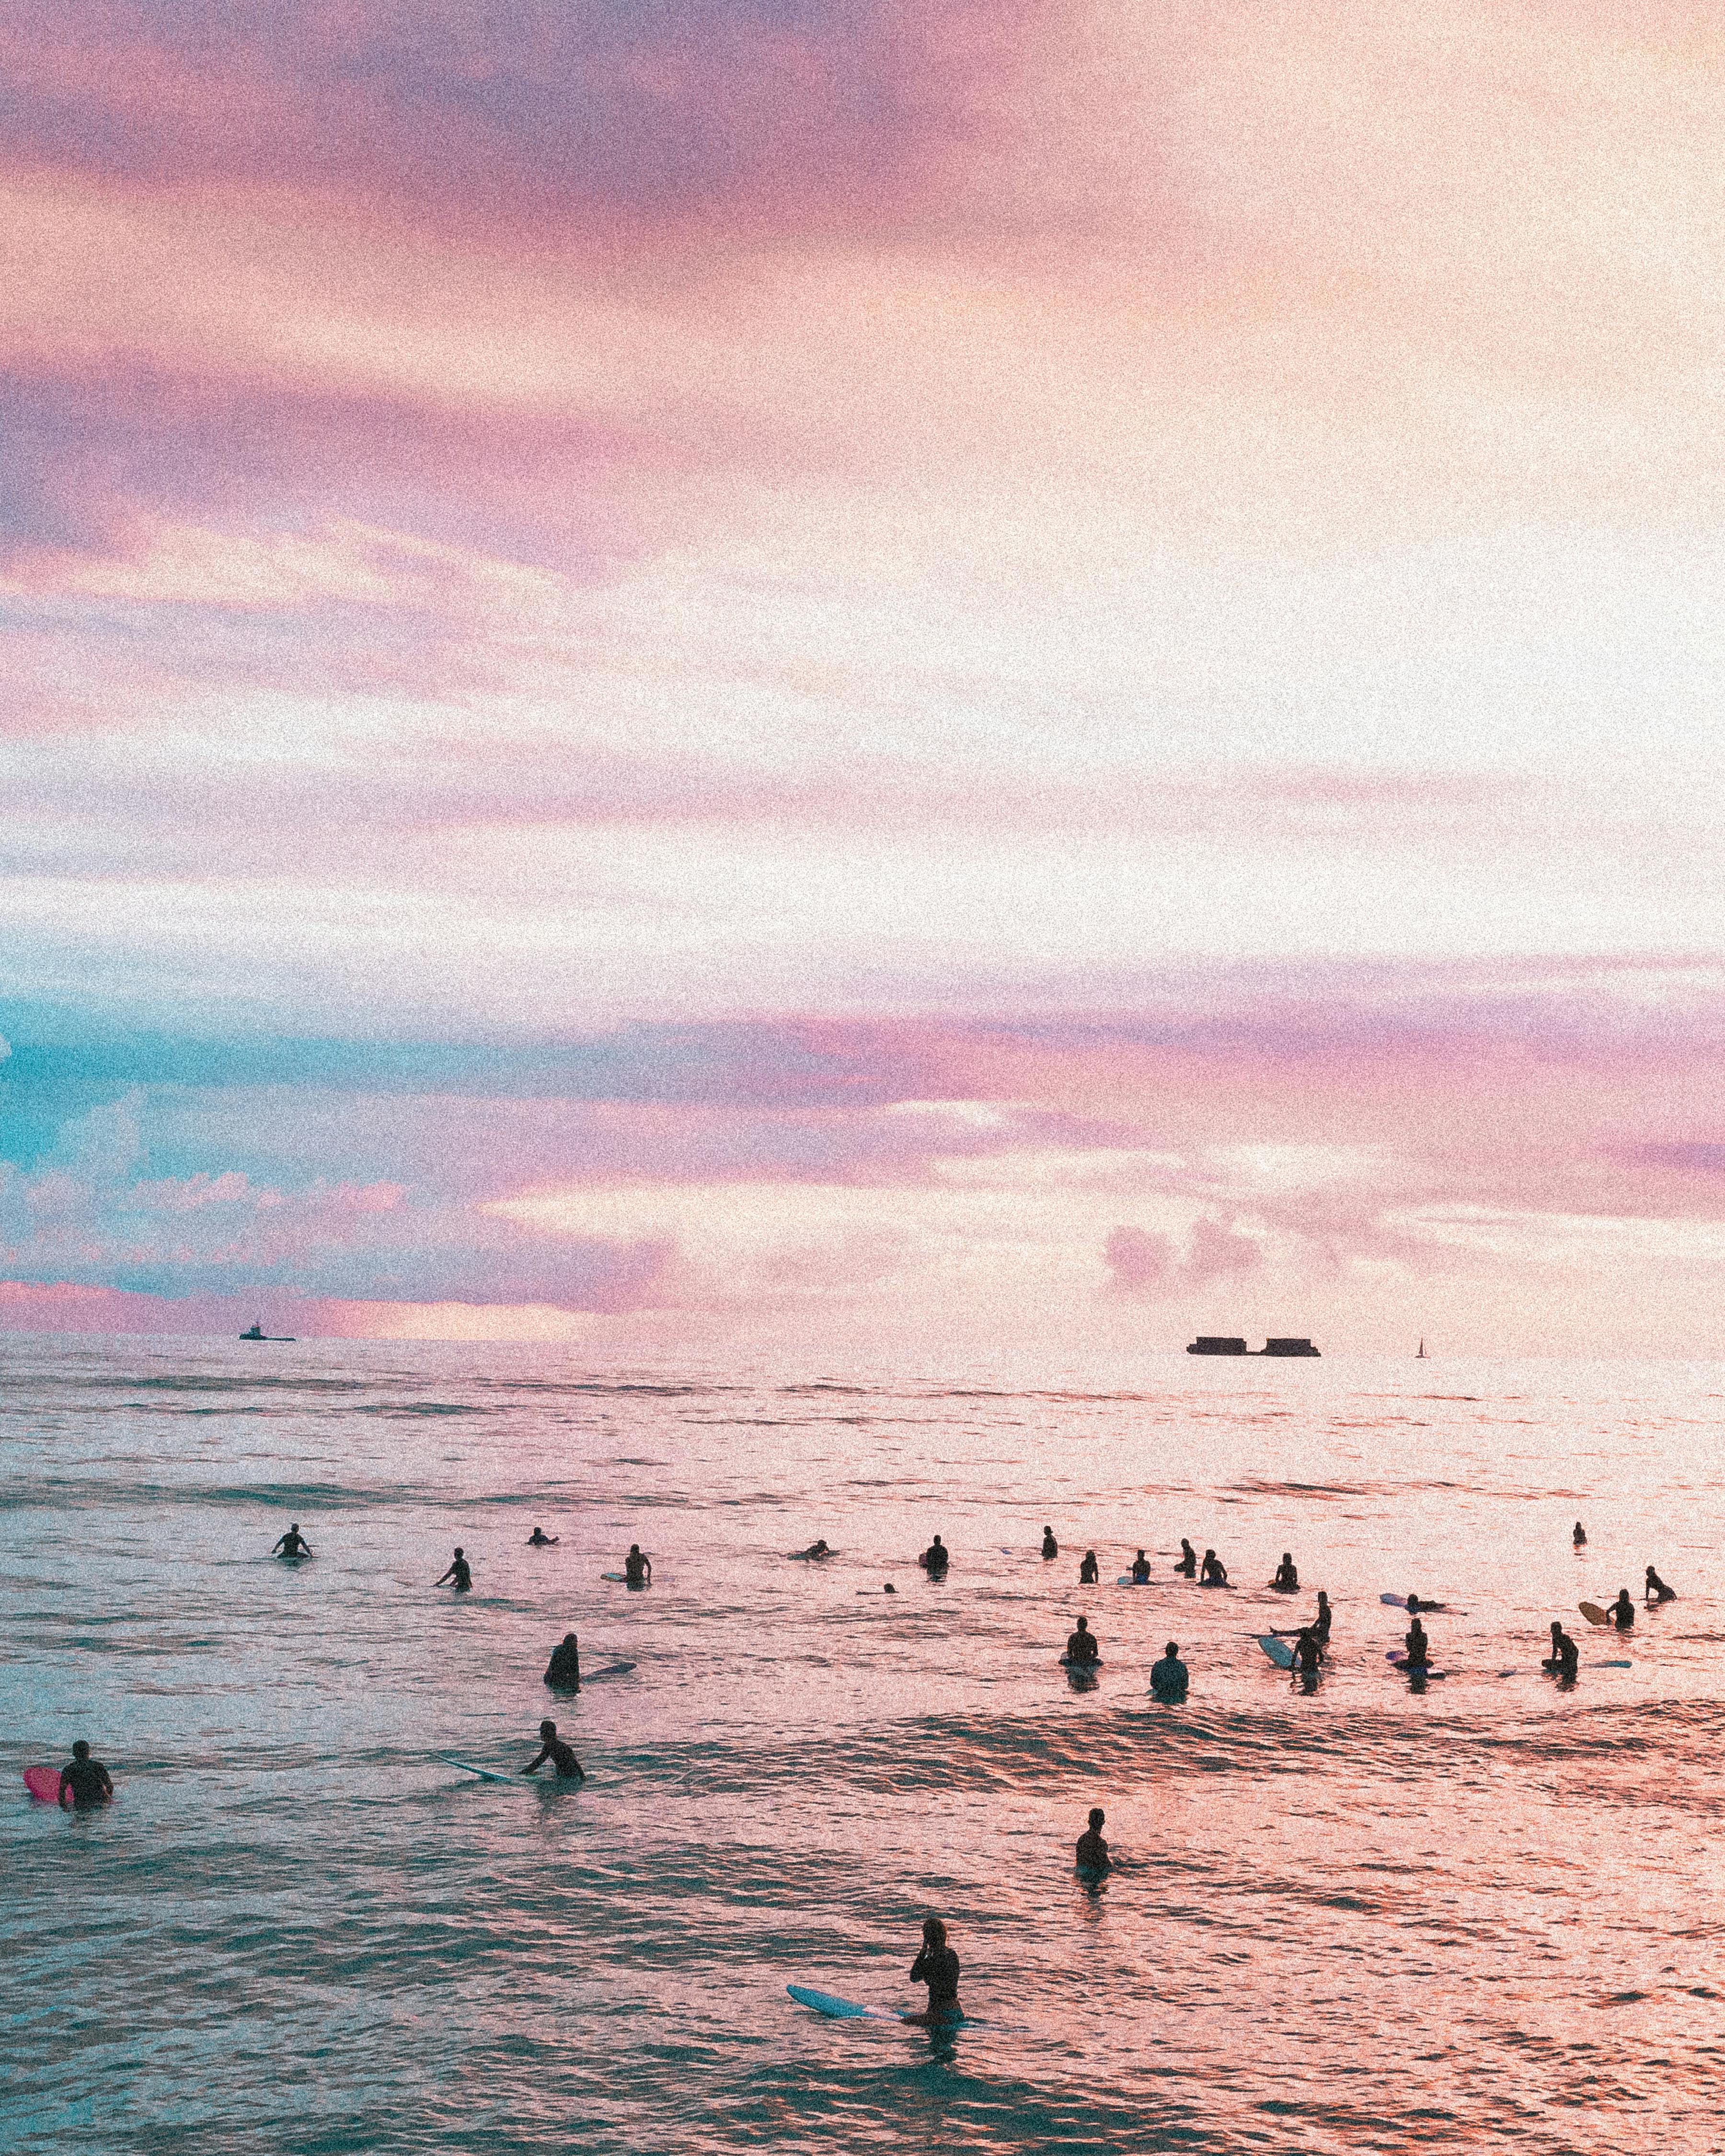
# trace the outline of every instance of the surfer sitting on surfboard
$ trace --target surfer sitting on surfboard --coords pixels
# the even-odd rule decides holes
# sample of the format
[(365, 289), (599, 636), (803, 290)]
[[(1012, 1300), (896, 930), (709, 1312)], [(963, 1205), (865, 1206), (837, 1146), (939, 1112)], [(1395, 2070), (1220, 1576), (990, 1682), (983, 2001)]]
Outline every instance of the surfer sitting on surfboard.
[(288, 1558), (312, 1556), (311, 1547), (301, 1533), (297, 1522), (293, 1522), (275, 1547), (271, 1554)]
[(932, 1577), (943, 1573), (949, 1562), (950, 1553), (937, 1533), (933, 1536), (931, 1546), (919, 1557), (917, 1563)]
[(1178, 1658), (1178, 1642), (1172, 1640), (1166, 1643), (1164, 1657), (1153, 1665), (1150, 1674), (1153, 1696), (1161, 1703), (1181, 1704), (1186, 1699), (1189, 1681), (1189, 1675), (1186, 1666)]
[(1199, 1567), (1199, 1560), (1195, 1551), (1189, 1540), (1183, 1537), (1181, 1540), (1181, 1557), (1173, 1568), (1178, 1573), (1183, 1573), (1189, 1578), (1195, 1576)]
[(1077, 1629), (1070, 1635), (1066, 1645), (1065, 1659), (1070, 1665), (1076, 1667), (1092, 1666), (1099, 1661), (1099, 1646), (1095, 1636), (1089, 1631), (1086, 1619), (1081, 1616), (1077, 1620)]
[(928, 2007), (924, 2014), (906, 2015), (906, 2020), (931, 2024), (960, 2018), (957, 1993), (960, 1969), (958, 1956), (947, 1943), (946, 1928), (940, 1919), (932, 1917), (926, 1919), (922, 1927), (923, 1943), (911, 1971), (909, 1980), (928, 1986)]
[(1147, 1584), (1151, 1573), (1151, 1565), (1144, 1549), (1141, 1548), (1137, 1552), (1130, 1570), (1130, 1576), (1135, 1584)]
[(1098, 1583), (1099, 1573), (1099, 1563), (1095, 1550), (1087, 1550), (1081, 1562), (1078, 1582), (1081, 1585), (1093, 1585)]
[(1087, 1829), (1076, 1843), (1076, 1866), (1081, 1872), (1100, 1873), (1106, 1871), (1110, 1865), (1109, 1845), (1101, 1831), (1106, 1820), (1102, 1808), (1093, 1808), (1089, 1811)]
[(1050, 1525), (1045, 1526), (1043, 1533), (1041, 1549), (1042, 1558), (1046, 1561), (1057, 1558), (1059, 1553), (1059, 1545)]
[(1645, 1570), (1645, 1598), (1649, 1604), (1662, 1604), (1676, 1599), (1676, 1593), (1660, 1577), (1655, 1568), (1650, 1565)]
[(1583, 1524), (1579, 1519), (1574, 1525), (1572, 1537), (1573, 1545), (1577, 1550), (1585, 1546), (1587, 1543), (1587, 1536)]
[(524, 1775), (531, 1775), (548, 1759), (553, 1763), (557, 1779), (584, 1780), (584, 1771), (569, 1744), (559, 1738), (554, 1720), (542, 1720), (539, 1727), (542, 1746), (540, 1753), (530, 1764), (521, 1770)]
[(626, 1584), (632, 1586), (640, 1586), (650, 1584), (652, 1569), (650, 1559), (641, 1552), (638, 1544), (633, 1543), (624, 1561), (624, 1577)]
[(1200, 1584), (1205, 1587), (1225, 1587), (1228, 1584), (1226, 1568), (1218, 1557), (1213, 1548), (1207, 1548), (1202, 1563)]
[(1297, 1593), (1299, 1584), (1297, 1570), (1290, 1553), (1285, 1552), (1270, 1585), (1276, 1591), (1281, 1593)]
[(452, 1584), (456, 1593), (464, 1593), (470, 1590), (472, 1584), (470, 1568), (465, 1558), (462, 1546), (455, 1546), (450, 1567), (435, 1584)]
[(90, 1746), (86, 1740), (77, 1740), (73, 1746), (73, 1758), (60, 1772), (58, 1800), (62, 1808), (84, 1808), (110, 1801), (114, 1786), (105, 1764), (90, 1757)]
[(1428, 1667), (1430, 1641), (1417, 1614), (1404, 1638), (1405, 1664), (1409, 1670), (1423, 1670)]
[(543, 1681), (547, 1686), (578, 1692), (580, 1689), (580, 1675), (578, 1635), (572, 1631), (554, 1647)]
[(561, 1538), (547, 1537), (541, 1527), (536, 1525), (531, 1535), (527, 1539), (529, 1547), (543, 1547), (556, 1546)]
[(1564, 1630), (1560, 1621), (1553, 1620), (1550, 1626), (1551, 1641), (1551, 1655), (1543, 1665), (1545, 1671), (1567, 1681), (1575, 1678), (1579, 1665), (1579, 1651), (1576, 1643)]

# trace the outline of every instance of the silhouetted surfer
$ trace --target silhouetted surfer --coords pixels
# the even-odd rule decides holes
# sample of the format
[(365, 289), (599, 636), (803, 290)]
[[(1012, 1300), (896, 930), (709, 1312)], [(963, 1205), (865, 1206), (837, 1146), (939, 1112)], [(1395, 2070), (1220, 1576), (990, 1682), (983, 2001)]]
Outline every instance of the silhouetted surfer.
[(1645, 1597), (1648, 1603), (1661, 1604), (1676, 1599), (1675, 1591), (1665, 1584), (1651, 1564), (1645, 1570)]
[(1200, 1584), (1204, 1587), (1224, 1587), (1228, 1584), (1227, 1570), (1213, 1549), (1207, 1548), (1202, 1563)]
[(906, 2016), (906, 2020), (928, 2024), (952, 2020), (961, 2016), (958, 1999), (959, 1958), (947, 1943), (946, 1927), (940, 1919), (932, 1917), (926, 1919), (922, 1927), (923, 1943), (910, 1973), (910, 1982), (925, 1984), (928, 1988), (928, 2005), (924, 2014)]
[(1041, 1557), (1045, 1561), (1057, 1558), (1059, 1553), (1059, 1545), (1050, 1526), (1045, 1526), (1042, 1534)]
[(1327, 1646), (1332, 1623), (1332, 1610), (1327, 1591), (1320, 1590), (1317, 1594), (1317, 1614), (1311, 1628), (1321, 1645)]
[(543, 1681), (550, 1687), (578, 1692), (581, 1690), (578, 1635), (571, 1631), (554, 1647)]
[(1621, 1588), (1617, 1599), (1609, 1606), (1608, 1613), (1617, 1629), (1621, 1632), (1631, 1629), (1635, 1620), (1635, 1607), (1626, 1588)]
[(461, 1546), (455, 1546), (450, 1567), (435, 1584), (453, 1584), (454, 1592), (464, 1593), (470, 1590), (472, 1584), (470, 1568), (465, 1558)]
[(1101, 1808), (1093, 1808), (1089, 1811), (1087, 1829), (1076, 1843), (1076, 1866), (1082, 1872), (1098, 1874), (1106, 1871), (1110, 1865), (1109, 1845), (1101, 1831), (1106, 1821), (1105, 1813)]
[(1317, 1676), (1322, 1657), (1322, 1650), (1313, 1629), (1309, 1627), (1301, 1632), (1293, 1647), (1291, 1668), (1297, 1673)]
[(1574, 1680), (1579, 1667), (1579, 1652), (1576, 1642), (1566, 1633), (1560, 1621), (1553, 1620), (1550, 1626), (1551, 1643), (1550, 1656), (1543, 1665), (1545, 1671), (1565, 1681)]
[(1429, 1666), (1430, 1641), (1419, 1618), (1415, 1616), (1409, 1630), (1404, 1636), (1404, 1663), (1408, 1670), (1425, 1671)]
[(529, 1547), (556, 1547), (561, 1538), (547, 1536), (540, 1527), (536, 1526), (528, 1539)]
[(933, 1537), (931, 1545), (918, 1559), (918, 1563), (932, 1578), (943, 1574), (949, 1563), (950, 1553), (937, 1533)]
[(1096, 1553), (1092, 1550), (1087, 1550), (1081, 1562), (1078, 1583), (1082, 1585), (1095, 1585), (1099, 1578), (1099, 1565)]
[(628, 1585), (638, 1587), (650, 1584), (652, 1573), (651, 1560), (640, 1550), (639, 1544), (632, 1543), (624, 1562), (624, 1579)]
[(1588, 1538), (1583, 1524), (1579, 1519), (1574, 1525), (1572, 1537), (1573, 1545), (1577, 1550), (1586, 1546)]
[(1095, 1636), (1089, 1631), (1086, 1619), (1081, 1616), (1077, 1620), (1077, 1629), (1070, 1635), (1066, 1645), (1065, 1659), (1071, 1667), (1080, 1668), (1094, 1666), (1099, 1660), (1099, 1648)]
[(540, 1723), (541, 1751), (533, 1761), (521, 1771), (525, 1775), (531, 1775), (548, 1759), (553, 1765), (557, 1779), (584, 1780), (584, 1771), (570, 1746), (558, 1737), (556, 1722), (547, 1718)]
[(831, 1553), (829, 1545), (824, 1538), (819, 1538), (808, 1548), (794, 1555), (802, 1559), (818, 1561), (824, 1558)]
[(110, 1801), (114, 1794), (111, 1779), (105, 1763), (91, 1758), (90, 1743), (84, 1739), (74, 1742), (72, 1759), (61, 1769), (57, 1801), (64, 1808), (85, 1809)]
[(1405, 1598), (1405, 1608), (1411, 1617), (1421, 1611), (1443, 1613), (1447, 1606), (1440, 1602), (1420, 1597), (1410, 1592)]
[(1274, 1590), (1281, 1593), (1298, 1592), (1299, 1583), (1297, 1571), (1290, 1553), (1285, 1552), (1272, 1580), (1270, 1584)]
[(271, 1554), (291, 1560), (313, 1555), (311, 1547), (301, 1533), (298, 1523), (293, 1522), (275, 1547)]
[(1151, 1565), (1144, 1549), (1141, 1548), (1137, 1552), (1130, 1570), (1130, 1576), (1135, 1584), (1147, 1584), (1151, 1575)]
[(1176, 1573), (1182, 1573), (1189, 1578), (1195, 1576), (1199, 1568), (1198, 1556), (1189, 1540), (1183, 1537), (1181, 1542), (1181, 1557), (1173, 1568)]
[(1164, 1656), (1153, 1666), (1150, 1673), (1152, 1693), (1160, 1703), (1176, 1704), (1183, 1702), (1188, 1694), (1189, 1675), (1186, 1666), (1178, 1659), (1178, 1643), (1171, 1640), (1166, 1645)]

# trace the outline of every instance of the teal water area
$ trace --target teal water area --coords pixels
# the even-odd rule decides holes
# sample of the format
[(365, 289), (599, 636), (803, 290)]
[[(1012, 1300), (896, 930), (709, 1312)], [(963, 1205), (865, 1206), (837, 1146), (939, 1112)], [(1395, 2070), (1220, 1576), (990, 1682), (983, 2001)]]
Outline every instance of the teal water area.
[[(0, 1849), (10, 1970), (0, 2143), (146, 2151), (1316, 2150), (1712, 2148), (1721, 2060), (1725, 1617), (1718, 1599), (1725, 1373), (1719, 1366), (1196, 1362), (1176, 1354), (1091, 1373), (595, 1371), (563, 1349), (16, 1339), (0, 1343)], [(926, 1913), (949, 1923), (969, 2020), (953, 2031), (821, 2020), (785, 1996), (793, 1980), (886, 2008), (922, 2004), (905, 1981)], [(79, 1818), (30, 1804), (18, 1775), (83, 1735), (113, 1768), (121, 1801)], [(1255, 1642), (1308, 1609), (1319, 1586), (1335, 1604), (1334, 1661), (1308, 1696)], [(589, 1773), (580, 1791), (484, 1783), (439, 1757), (519, 1767), (552, 1714)], [(1385, 1664), (1407, 1621), (1378, 1598), (1412, 1589), (1456, 1606), (1425, 1621), (1449, 1680), (1421, 1693)], [(1653, 1563), (1680, 1594), (1620, 1645), (1578, 1617)], [(585, 1666), (635, 1666), (566, 1701), (540, 1681), (552, 1645), (577, 1630)], [(1122, 1866), (1099, 1886), (1075, 1876), (1071, 1845), (1096, 1803)], [(1238, 1591), (1204, 1592), (1168, 1569), (1181, 1534), (1222, 1553)], [(1538, 1673), (1553, 1616), (1576, 1631), (1584, 1666), (1568, 1693)], [(1081, 1612), (1103, 1643), (1100, 1678), (1075, 1687), (1055, 1660)], [(1173, 1638), (1193, 1674), (1184, 1707), (1148, 1699), (1148, 1665)], [(632, 1540), (654, 1556), (649, 1590), (602, 1583)], [(266, 1555), (292, 1518), (317, 1553), (295, 1569)], [(432, 1586), (459, 1542), (475, 1568), (469, 1597)], [(937, 1531), (954, 1554), (938, 1584), (912, 1561)], [(1141, 1543), (1157, 1567), (1150, 1589), (1113, 1586)], [(1303, 1583), (1291, 1601), (1264, 1585), (1288, 1548)], [(819, 1566), (786, 1558), (820, 1535), (840, 1553)], [(1076, 1584), (1088, 1546), (1106, 1584)]]

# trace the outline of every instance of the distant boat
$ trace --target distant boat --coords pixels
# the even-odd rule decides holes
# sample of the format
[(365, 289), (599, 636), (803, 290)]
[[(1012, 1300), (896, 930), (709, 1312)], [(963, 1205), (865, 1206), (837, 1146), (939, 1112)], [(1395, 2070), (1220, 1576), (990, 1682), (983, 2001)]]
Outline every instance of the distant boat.
[(244, 1331), (238, 1337), (242, 1341), (254, 1342), (294, 1342), (296, 1336), (270, 1336), (264, 1332), (259, 1323), (254, 1322), (251, 1327)]
[(1415, 1359), (1429, 1359), (1423, 1337), (1420, 1337)]
[(1244, 1338), (1219, 1336), (1199, 1336), (1185, 1351), (1190, 1354), (1236, 1356), (1256, 1355), (1279, 1358), (1317, 1357), (1321, 1353), (1308, 1337), (1270, 1337), (1262, 1350), (1250, 1351)]

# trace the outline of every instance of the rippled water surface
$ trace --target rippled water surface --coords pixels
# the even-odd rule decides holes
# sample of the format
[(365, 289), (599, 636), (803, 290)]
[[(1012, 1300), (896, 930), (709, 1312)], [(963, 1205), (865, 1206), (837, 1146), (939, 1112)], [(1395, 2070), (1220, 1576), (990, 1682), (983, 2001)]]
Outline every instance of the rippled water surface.
[[(1717, 1562), (1725, 1372), (1720, 1366), (1144, 1361), (1104, 1373), (601, 1371), (552, 1350), (16, 1339), (0, 1344), (7, 1917), (13, 1973), (0, 2139), (129, 2150), (1085, 2150), (1713, 2149), (1720, 2145), (1722, 1615)], [(949, 1922), (969, 2020), (952, 2033), (818, 2020), (786, 1997), (791, 1979), (896, 2007), (927, 1912)], [(1253, 1636), (1307, 1609), (1263, 1589), (1283, 1548), (1336, 1604), (1333, 1666), (1311, 1697), (1271, 1666)], [(89, 1818), (30, 1804), (18, 1774), (84, 1734), (115, 1771), (121, 1801)], [(439, 1757), (520, 1766), (547, 1712), (571, 1734), (591, 1778), (578, 1794), (481, 1783)], [(1385, 1662), (1406, 1621), (1378, 1595), (1411, 1588), (1456, 1608), (1427, 1621), (1445, 1678), (1416, 1693)], [(1654, 1563), (1680, 1594), (1620, 1647), (1576, 1616)], [(586, 1667), (635, 1666), (555, 1702), (540, 1680), (552, 1642), (574, 1628)], [(1070, 1845), (1097, 1802), (1122, 1865), (1100, 1888), (1076, 1877)], [(1240, 1589), (1207, 1594), (1170, 1575), (1179, 1535), (1221, 1552)], [(1055, 1660), (1080, 1611), (1103, 1640), (1101, 1681), (1075, 1690)], [(1584, 1669), (1567, 1694), (1538, 1671), (1551, 1617), (1577, 1630)], [(1147, 1665), (1174, 1638), (1194, 1674), (1185, 1707), (1147, 1699)], [(600, 1580), (633, 1540), (654, 1555), (655, 1584), (639, 1594)], [(296, 1571), (265, 1554), (291, 1517), (318, 1552)], [(470, 1597), (432, 1586), (459, 1542), (475, 1564)], [(955, 1552), (941, 1585), (911, 1561), (936, 1531)], [(1141, 1543), (1157, 1566), (1149, 1590), (1113, 1586)], [(819, 1568), (783, 1556), (821, 1534), (840, 1554)], [(1103, 1587), (1076, 1585), (1085, 1547), (1101, 1554)]]

